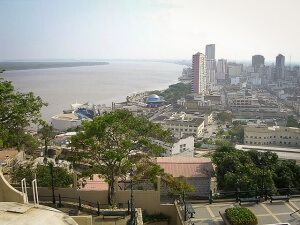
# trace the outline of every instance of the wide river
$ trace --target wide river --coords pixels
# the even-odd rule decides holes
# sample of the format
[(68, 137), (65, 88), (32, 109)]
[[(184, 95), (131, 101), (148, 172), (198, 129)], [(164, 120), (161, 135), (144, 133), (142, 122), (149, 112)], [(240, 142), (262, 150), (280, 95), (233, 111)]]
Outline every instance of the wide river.
[(2, 77), (13, 82), (16, 89), (21, 92), (34, 92), (36, 96), (40, 96), (45, 102), (49, 103), (49, 106), (42, 109), (43, 119), (50, 122), (53, 115), (60, 114), (65, 109), (70, 109), (70, 104), (75, 103), (84, 103), (88, 102), (96, 104), (105, 104), (110, 106), (112, 102), (122, 102), (126, 100), (126, 96), (138, 92), (153, 90), (161, 90), (166, 88), (171, 84), (177, 83), (177, 78), (182, 74), (182, 69), (186, 66), (169, 63), (153, 62), (121, 61), (113, 61), (108, 63), (110, 65), (90, 66), (60, 68), (25, 70), (7, 71), (0, 75)]

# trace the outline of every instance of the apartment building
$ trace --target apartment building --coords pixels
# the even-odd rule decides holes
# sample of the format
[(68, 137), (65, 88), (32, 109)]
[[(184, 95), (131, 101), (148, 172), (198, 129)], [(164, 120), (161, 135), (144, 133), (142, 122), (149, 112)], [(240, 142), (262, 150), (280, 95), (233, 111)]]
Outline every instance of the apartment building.
[(187, 118), (185, 113), (177, 113), (170, 116), (160, 116), (158, 117), (154, 120), (152, 122), (161, 124), (163, 128), (167, 130), (168, 129), (172, 130), (175, 135), (181, 134), (184, 135), (191, 135), (196, 137), (200, 137), (203, 134), (204, 130), (205, 119), (196, 117), (197, 118)]
[(248, 126), (249, 127), (245, 127), (244, 142), (244, 144), (249, 145), (256, 145), (261, 146), (268, 145), (275, 146), (296, 147), (300, 147), (300, 128), (288, 127), (274, 126), (270, 127), (266, 127)]
[(183, 135), (183, 136), (179, 138), (173, 137), (171, 143), (166, 143), (158, 140), (154, 140), (153, 142), (161, 146), (166, 150), (165, 153), (162, 154), (163, 157), (194, 157), (194, 137), (189, 135)]

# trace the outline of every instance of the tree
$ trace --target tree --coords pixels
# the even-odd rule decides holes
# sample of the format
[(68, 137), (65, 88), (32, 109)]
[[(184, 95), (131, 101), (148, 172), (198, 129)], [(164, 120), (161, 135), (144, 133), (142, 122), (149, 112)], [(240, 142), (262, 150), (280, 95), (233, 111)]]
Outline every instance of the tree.
[[(39, 187), (51, 187), (51, 178), (50, 169), (49, 165), (39, 165), (35, 168), (33, 168), (33, 164), (29, 164), (25, 166), (26, 167), (22, 166), (14, 167), (12, 172), (11, 174), (11, 178), (13, 182), (20, 183), (23, 178), (26, 178), (26, 182), (28, 186), (32, 186), (33, 174), (36, 174), (37, 183)], [(53, 175), (54, 187), (69, 187), (73, 182), (72, 174), (68, 173), (68, 172), (65, 168), (59, 167), (53, 167)]]
[(277, 164), (275, 170), (274, 177), (274, 181), (276, 185), (277, 188), (287, 188), (288, 186), (293, 187), (299, 187), (300, 185), (300, 166), (296, 164), (296, 161), (292, 160), (285, 160), (287, 161), (282, 161)]
[(48, 153), (48, 146), (50, 141), (55, 137), (55, 133), (54, 132), (53, 127), (45, 123), (44, 123), (42, 128), (38, 130), (38, 134), (40, 135), (42, 140), (44, 140), (45, 150), (45, 157), (47, 157)]
[(241, 143), (243, 143), (244, 137), (244, 128), (241, 122), (239, 121), (234, 121), (233, 124), (233, 128), (231, 128), (228, 132), (231, 137), (231, 141), (235, 142), (238, 141)]
[(164, 150), (163, 148), (152, 141), (154, 139), (166, 142), (171, 142), (171, 132), (163, 130), (160, 125), (151, 122), (144, 118), (136, 118), (130, 111), (122, 109), (124, 110), (117, 110), (113, 112), (104, 114), (103, 116), (94, 118), (94, 120), (89, 122), (84, 122), (81, 128), (82, 131), (73, 136), (71, 140), (74, 147), (73, 157), (74, 165), (76, 165), (79, 161), (90, 166), (90, 169), (85, 171), (85, 175), (92, 174), (101, 174), (105, 179), (109, 186), (108, 193), (108, 201), (111, 206), (114, 202), (115, 191), (114, 189), (115, 183), (119, 177), (126, 175), (132, 165), (132, 161), (130, 159), (130, 154), (134, 151), (141, 151), (147, 153), (148, 155), (159, 156)]
[(286, 125), (288, 127), (300, 127), (300, 125), (297, 120), (298, 119), (295, 119), (293, 115), (292, 115), (288, 116), (288, 117)]
[[(218, 186), (218, 188), (222, 190), (233, 191), (238, 189), (243, 190), (252, 190), (261, 187), (262, 177), (262, 168), (260, 162), (261, 162), (258, 158), (258, 151), (251, 151), (247, 152), (239, 150), (229, 146), (220, 146), (217, 150), (213, 155), (212, 159), (216, 166), (216, 171)], [(272, 152), (270, 161), (265, 155), (263, 157), (265, 161), (265, 187), (272, 189), (276, 188), (275, 187), (273, 176), (274, 166), (271, 165), (278, 163), (278, 156)]]
[(152, 91), (151, 94), (156, 94), (162, 96), (167, 104), (176, 104), (177, 102), (180, 98), (184, 98), (186, 95), (191, 93), (191, 84), (178, 83), (176, 84), (170, 85), (169, 88), (163, 91)]
[(40, 111), (42, 107), (48, 105), (39, 97), (35, 97), (32, 92), (27, 93), (23, 93), (15, 91), (14, 87), (10, 81), (6, 81), (2, 78), (0, 78), (0, 141), (4, 147), (8, 147), (15, 146), (19, 149), (21, 149), (22, 140), (21, 138), (25, 132), (25, 128), (29, 126), (32, 123), (36, 123), (41, 122), (41, 115)]
[(226, 122), (230, 122), (231, 124), (232, 120), (232, 114), (230, 113), (224, 112), (219, 113), (217, 115), (217, 119), (225, 123)]

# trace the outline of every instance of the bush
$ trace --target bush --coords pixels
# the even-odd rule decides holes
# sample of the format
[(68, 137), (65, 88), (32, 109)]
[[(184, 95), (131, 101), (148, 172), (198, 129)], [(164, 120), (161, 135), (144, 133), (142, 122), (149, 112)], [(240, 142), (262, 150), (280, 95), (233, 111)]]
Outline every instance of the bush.
[(229, 208), (225, 210), (226, 217), (230, 220), (233, 225), (241, 225), (256, 224), (257, 222), (257, 218), (253, 213), (252, 211), (246, 208), (241, 207), (239, 208)]
[(143, 213), (143, 222), (146, 223), (144, 222), (156, 221), (160, 221), (169, 220), (169, 216), (166, 215), (162, 213), (149, 214), (145, 211)]

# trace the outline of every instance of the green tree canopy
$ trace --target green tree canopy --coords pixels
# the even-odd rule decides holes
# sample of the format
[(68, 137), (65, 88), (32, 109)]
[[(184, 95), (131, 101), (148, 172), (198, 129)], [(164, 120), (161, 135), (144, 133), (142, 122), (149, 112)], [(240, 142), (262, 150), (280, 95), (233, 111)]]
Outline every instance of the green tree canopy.
[(167, 104), (177, 104), (177, 100), (178, 100), (185, 97), (186, 95), (191, 93), (191, 86), (190, 84), (178, 83), (176, 84), (170, 85), (169, 88), (163, 91), (154, 91), (150, 93), (155, 94), (162, 96)]
[(297, 120), (298, 119), (295, 119), (293, 115), (292, 115), (288, 116), (288, 117), (286, 125), (288, 127), (300, 127), (300, 125)]
[(218, 186), (220, 190), (234, 191), (238, 188), (242, 190), (253, 190), (261, 187), (262, 179), (263, 179), (262, 174), (263, 165), (265, 170), (264, 181), (265, 187), (275, 191), (276, 188), (299, 187), (300, 185), (300, 166), (293, 160), (282, 161), (278, 159), (278, 155), (270, 152), (266, 153), (263, 153), (259, 159), (259, 152), (254, 150), (248, 151), (247, 152), (239, 150), (229, 146), (220, 146), (211, 158), (216, 165), (216, 170)]
[[(13, 170), (11, 174), (12, 181), (18, 183), (20, 183), (23, 178), (26, 178), (26, 182), (28, 186), (32, 186), (33, 174), (36, 174), (37, 184), (40, 187), (51, 187), (51, 181), (50, 166), (48, 165), (39, 165), (35, 168), (34, 169), (32, 164), (29, 164), (24, 167), (20, 166), (13, 168)], [(68, 172), (65, 168), (59, 167), (53, 167), (53, 175), (54, 187), (70, 187), (70, 186), (73, 182), (72, 174), (68, 173)]]
[(230, 122), (231, 124), (232, 120), (232, 114), (227, 112), (221, 112), (217, 114), (217, 119), (218, 119), (223, 122)]
[(24, 137), (25, 128), (29, 126), (31, 122), (32, 123), (36, 123), (41, 122), (41, 115), (40, 111), (43, 106), (47, 106), (40, 97), (35, 97), (32, 92), (27, 93), (23, 93), (15, 91), (14, 87), (10, 81), (6, 81), (2, 78), (0, 78), (0, 141), (4, 147), (8, 147), (15, 146), (20, 149), (23, 140), (20, 138)]
[(163, 130), (160, 125), (151, 122), (143, 118), (136, 118), (132, 113), (127, 110), (117, 110), (113, 112), (104, 114), (103, 116), (97, 117), (91, 122), (84, 122), (81, 128), (82, 132), (80, 132), (71, 138), (72, 144), (75, 148), (72, 158), (75, 166), (78, 162), (89, 165), (91, 168), (84, 173), (87, 174), (100, 174), (105, 178), (108, 183), (109, 188), (108, 193), (108, 203), (113, 205), (115, 192), (114, 187), (117, 178), (127, 174), (132, 164), (130, 158), (130, 154), (134, 151), (141, 151), (147, 153), (148, 155), (159, 156), (164, 150), (162, 147), (154, 143), (150, 140), (153, 139), (160, 140), (166, 142), (170, 142), (171, 138), (171, 132)]

